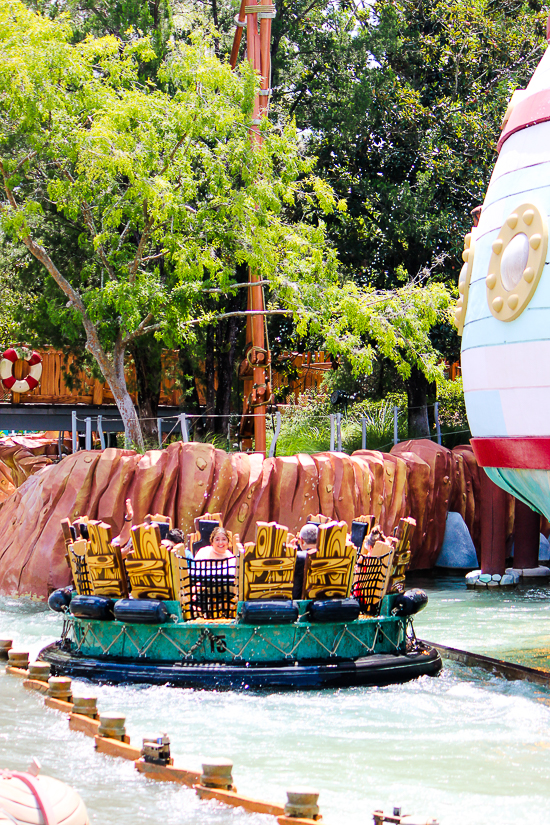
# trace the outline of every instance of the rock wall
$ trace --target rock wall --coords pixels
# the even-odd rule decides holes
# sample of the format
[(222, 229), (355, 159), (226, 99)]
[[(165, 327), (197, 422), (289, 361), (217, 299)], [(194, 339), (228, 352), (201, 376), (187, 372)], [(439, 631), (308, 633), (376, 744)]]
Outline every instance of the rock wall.
[(59, 520), (85, 514), (110, 523), (116, 535), (121, 530), (124, 499), (131, 497), (137, 524), (148, 513), (160, 512), (171, 516), (175, 525), (190, 533), (195, 517), (204, 513), (222, 511), (225, 525), (246, 540), (254, 539), (256, 521), (279, 521), (295, 532), (311, 513), (320, 513), (349, 522), (357, 515), (373, 513), (386, 532), (391, 532), (402, 516), (413, 516), (418, 525), (413, 541), (411, 570), (432, 568), (442, 545), (447, 510), (461, 513), (479, 549), (479, 469), (469, 445), (450, 451), (429, 441), (410, 441), (397, 445), (390, 454), (361, 450), (351, 455), (332, 453), (263, 459), (260, 455), (228, 454), (207, 444), (176, 442), (165, 449), (142, 454), (116, 449), (76, 453), (48, 466), (47, 450), (35, 456), (33, 465), (26, 453), (20, 453), (21, 468), (12, 445), (0, 440), (0, 462), (11, 471), (10, 484), (27, 478), (0, 503), (0, 593), (46, 597), (51, 590), (68, 583), (69, 578)]

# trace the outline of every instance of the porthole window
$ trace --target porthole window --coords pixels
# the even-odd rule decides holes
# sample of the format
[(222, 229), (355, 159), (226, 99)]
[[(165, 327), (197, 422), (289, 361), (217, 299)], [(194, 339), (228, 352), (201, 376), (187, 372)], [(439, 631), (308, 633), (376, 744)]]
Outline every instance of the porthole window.
[(544, 267), (548, 243), (548, 233), (546, 217), (534, 204), (523, 204), (508, 216), (492, 246), (492, 253), (486, 280), (488, 305), (493, 316), (503, 321), (514, 321), (528, 305), (535, 292)]

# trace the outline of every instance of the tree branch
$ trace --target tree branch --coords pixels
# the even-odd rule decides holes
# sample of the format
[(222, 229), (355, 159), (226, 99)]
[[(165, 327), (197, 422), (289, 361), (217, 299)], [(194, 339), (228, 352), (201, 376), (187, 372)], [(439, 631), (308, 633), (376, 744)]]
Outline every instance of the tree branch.
[(229, 294), (230, 290), (237, 289), (247, 288), (252, 285), (257, 286), (271, 285), (271, 282), (267, 280), (263, 280), (261, 281), (257, 281), (252, 284), (248, 283), (230, 284), (227, 289), (215, 288), (203, 289), (202, 292), (206, 294)]
[[(87, 338), (87, 346), (94, 354), (97, 359), (103, 374), (108, 381), (113, 374), (113, 369), (109, 359), (99, 340), (97, 329), (88, 314), (82, 298), (65, 277), (61, 274), (44, 248), (33, 240), (25, 223), (21, 237), (22, 241), (29, 251), (47, 270), (71, 303), (81, 315)], [(2, 176), (5, 193), (12, 208), (20, 214), (21, 211), (9, 186), (3, 164), (0, 159), (0, 172)]]
[[(92, 242), (97, 234), (94, 223), (92, 211), (90, 207), (84, 200), (80, 201), (80, 206), (83, 216), (85, 225), (86, 225), (92, 237)], [(116, 280), (115, 275), (106, 255), (103, 245), (100, 244), (98, 248), (100, 258), (108, 273), (112, 280)], [(69, 171), (63, 167), (59, 161), (56, 161), (56, 165), (71, 184), (75, 185), (75, 180)]]
[(126, 334), (122, 339), (122, 345), (125, 347), (134, 340), (152, 329), (160, 328), (160, 324), (156, 324), (151, 326), (147, 326), (153, 318), (153, 313), (148, 313), (133, 332)]
[(246, 317), (258, 315), (266, 316), (279, 315), (294, 315), (294, 310), (247, 310), (245, 311), (236, 311), (213, 316), (209, 318), (205, 316), (202, 318), (187, 322), (187, 326), (197, 325), (205, 321), (212, 322), (232, 317)]

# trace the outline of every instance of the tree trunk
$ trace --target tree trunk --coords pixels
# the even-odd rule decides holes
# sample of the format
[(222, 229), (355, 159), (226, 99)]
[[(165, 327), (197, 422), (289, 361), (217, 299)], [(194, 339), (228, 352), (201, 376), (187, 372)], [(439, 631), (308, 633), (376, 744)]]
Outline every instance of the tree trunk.
[(428, 405), (428, 394), (431, 386), (425, 376), (416, 366), (412, 366), (410, 378), (406, 381), (408, 404), (408, 434), (409, 438), (430, 438), (430, 433), (427, 405)]
[(218, 378), (215, 405), (216, 415), (221, 417), (215, 419), (215, 432), (223, 435), (227, 435), (231, 409), (231, 402), (238, 330), (238, 318), (230, 318), (218, 325), (217, 334), (217, 350), (218, 354), (217, 373)]
[[(122, 342), (122, 334), (118, 335), (112, 359), (107, 354), (100, 341), (97, 328), (89, 316), (81, 296), (57, 268), (44, 248), (28, 234), (24, 234), (21, 239), (29, 251), (47, 270), (81, 316), (87, 339), (86, 347), (95, 358), (107, 383), (112, 391), (124, 425), (126, 446), (143, 451), (144, 443), (138, 417), (127, 388), (124, 371), (124, 363), (125, 347)], [(18, 213), (19, 209), (11, 191), (7, 185), (4, 167), (0, 160), (0, 169), (4, 182), (4, 188), (13, 209)]]
[(141, 422), (141, 427), (145, 442), (152, 447), (158, 445), (158, 428), (157, 423), (159, 402), (161, 386), (162, 364), (162, 344), (150, 333), (145, 336), (134, 341), (129, 347), (134, 360), (136, 375), (138, 409)]
[[(102, 364), (103, 358), (101, 359), (96, 355), (97, 360), (112, 391), (123, 422), (125, 433), (125, 444), (126, 448), (144, 451), (143, 435), (137, 413), (127, 388), (124, 370), (124, 359), (125, 351), (123, 347), (115, 346), (115, 351), (113, 356), (114, 368), (105, 370)], [(91, 352), (95, 355), (90, 345)]]

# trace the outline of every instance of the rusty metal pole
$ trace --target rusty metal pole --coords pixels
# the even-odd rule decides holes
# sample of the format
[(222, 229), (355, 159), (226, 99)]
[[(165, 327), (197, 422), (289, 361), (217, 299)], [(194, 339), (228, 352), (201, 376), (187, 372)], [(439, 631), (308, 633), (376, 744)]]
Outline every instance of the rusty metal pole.
[(514, 560), (513, 567), (519, 569), (529, 569), (536, 568), (538, 564), (540, 537), (540, 515), (517, 498), (515, 504), (514, 533)]
[(506, 493), (489, 478), (482, 469), (480, 477), (481, 487), (481, 564), (482, 574), (504, 574), (505, 570), (506, 544)]
[[(262, 118), (267, 112), (270, 93), (270, 81), (271, 67), (270, 56), (271, 20), (274, 15), (274, 7), (269, 0), (263, 0), (259, 3), (255, 0), (242, 0), (239, 14), (236, 20), (237, 27), (230, 62), (233, 68), (236, 64), (242, 33), (243, 23), (246, 18), (247, 40), (247, 56), (253, 68), (260, 76), (260, 91), (255, 95), (250, 138), (253, 148), (262, 145), (262, 136), (258, 128)], [(266, 347), (265, 322), (265, 305), (263, 291), (258, 273), (249, 268), (249, 284), (247, 309), (258, 314), (250, 316), (247, 322), (247, 349), (249, 361), (252, 368), (252, 390), (247, 395), (249, 381), (245, 381), (245, 396), (243, 416), (253, 410), (255, 451), (266, 454), (266, 406), (270, 392), (266, 378), (266, 368), (269, 362), (269, 354)]]

